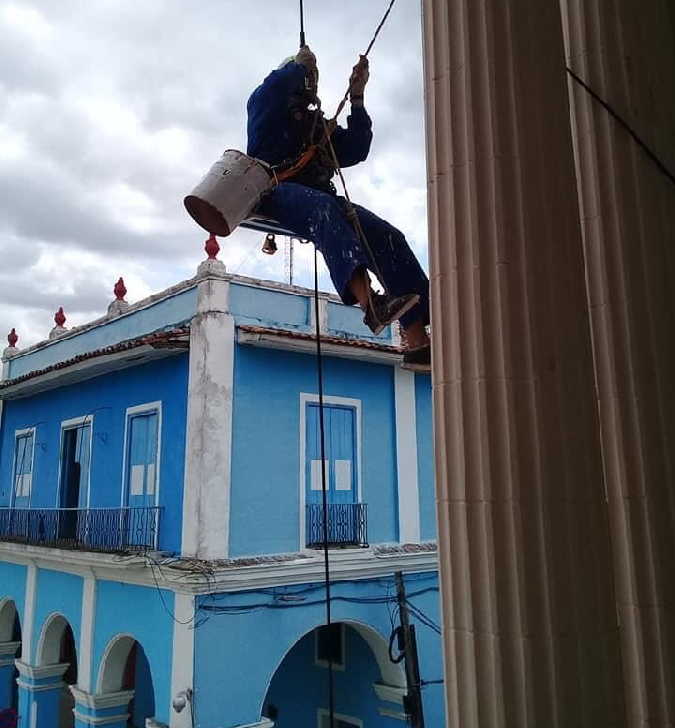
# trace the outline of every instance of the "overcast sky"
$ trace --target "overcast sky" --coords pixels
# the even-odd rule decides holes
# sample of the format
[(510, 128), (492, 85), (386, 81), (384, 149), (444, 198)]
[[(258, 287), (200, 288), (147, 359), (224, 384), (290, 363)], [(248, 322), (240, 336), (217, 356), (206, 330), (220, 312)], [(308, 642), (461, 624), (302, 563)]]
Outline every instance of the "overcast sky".
[[(71, 326), (101, 315), (112, 298), (113, 282), (124, 275), (130, 303), (195, 274), (206, 235), (186, 214), (181, 201), (225, 147), (245, 149), (245, 104), (250, 93), (267, 73), (298, 48), (298, 0), (132, 0), (0, 0), (0, 351), (9, 328), (16, 327), (22, 347), (47, 337), (57, 307), (63, 306)], [(368, 161), (345, 172), (351, 197), (402, 228), (426, 267), (426, 212), (420, 10), (418, 0), (398, 0), (371, 54), (371, 75), (365, 101), (374, 123), (374, 140)], [(320, 92), (324, 108), (332, 113), (345, 88), (352, 65), (370, 40), (388, 0), (304, 0), (307, 40), (317, 55), (321, 75)], [(221, 257), (230, 272), (284, 280), (283, 242), (276, 256), (260, 254), (260, 234), (240, 230), (221, 241)], [(295, 283), (311, 284), (310, 246), (300, 246), (296, 260)], [(332, 291), (325, 275), (321, 286)]]

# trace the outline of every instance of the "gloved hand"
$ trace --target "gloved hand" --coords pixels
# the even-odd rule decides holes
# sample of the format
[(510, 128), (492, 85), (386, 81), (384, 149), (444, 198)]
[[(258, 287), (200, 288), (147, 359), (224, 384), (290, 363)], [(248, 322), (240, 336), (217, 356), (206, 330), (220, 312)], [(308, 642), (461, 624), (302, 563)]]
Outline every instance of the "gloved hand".
[(369, 79), (369, 62), (366, 56), (361, 55), (359, 61), (353, 68), (349, 83), (349, 87), (350, 97), (362, 98), (363, 96), (365, 87)]

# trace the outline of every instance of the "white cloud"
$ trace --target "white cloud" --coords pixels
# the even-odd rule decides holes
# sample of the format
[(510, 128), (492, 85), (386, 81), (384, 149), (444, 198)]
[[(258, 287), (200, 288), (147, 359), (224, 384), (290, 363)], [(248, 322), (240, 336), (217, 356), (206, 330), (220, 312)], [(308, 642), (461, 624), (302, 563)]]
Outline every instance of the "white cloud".
[[(16, 325), (24, 346), (48, 333), (54, 311), (63, 304), (71, 324), (101, 314), (112, 296), (112, 285), (123, 274), (133, 300), (192, 275), (203, 256), (204, 233), (185, 214), (181, 201), (225, 147), (246, 147), (245, 100), (260, 80), (298, 45), (297, 2), (205, 0), (190, 5), (181, 0), (58, 0), (3, 3), (0, 12), (0, 250), (0, 336)], [(371, 76), (366, 103), (373, 118), (375, 137), (369, 161), (346, 173), (352, 198), (404, 230), (423, 262), (426, 258), (425, 181), (419, 4), (397, 3), (371, 54)], [(320, 61), (323, 107), (331, 113), (344, 91), (351, 67), (370, 38), (387, 4), (345, 0), (339, 3), (305, 2), (307, 36)], [(282, 280), (284, 276), (283, 245), (275, 257), (264, 256), (259, 250), (262, 236), (240, 229), (222, 243), (221, 257), (231, 271)], [(312, 285), (312, 246), (296, 246), (295, 282)], [(330, 288), (330, 281), (322, 265), (321, 285)]]

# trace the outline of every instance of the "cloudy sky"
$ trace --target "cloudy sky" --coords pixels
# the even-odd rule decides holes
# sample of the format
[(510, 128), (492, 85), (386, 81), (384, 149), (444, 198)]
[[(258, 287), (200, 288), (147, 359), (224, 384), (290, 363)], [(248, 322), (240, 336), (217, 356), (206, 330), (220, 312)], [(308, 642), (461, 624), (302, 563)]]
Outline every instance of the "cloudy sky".
[[(112, 297), (112, 285), (123, 275), (131, 302), (194, 275), (206, 236), (186, 214), (181, 201), (225, 147), (245, 149), (245, 103), (251, 91), (273, 67), (298, 48), (298, 0), (25, 0), (0, 0), (0, 334), (0, 350), (8, 329), (16, 327), (22, 347), (47, 337), (56, 308), (63, 306), (71, 326), (101, 316)], [(373, 119), (375, 137), (368, 162), (345, 172), (351, 196), (404, 230), (426, 268), (426, 209), (420, 12), (418, 0), (398, 0), (371, 54), (371, 77), (365, 101)], [(334, 110), (359, 51), (365, 48), (387, 5), (387, 0), (304, 0), (307, 41), (317, 54), (321, 75), (320, 92), (325, 110)], [(241, 230), (221, 241), (221, 256), (230, 272), (284, 280), (283, 250), (271, 257), (260, 254), (260, 235)], [(295, 283), (311, 284), (310, 245), (297, 250)], [(330, 291), (330, 282), (324, 274), (321, 285)]]

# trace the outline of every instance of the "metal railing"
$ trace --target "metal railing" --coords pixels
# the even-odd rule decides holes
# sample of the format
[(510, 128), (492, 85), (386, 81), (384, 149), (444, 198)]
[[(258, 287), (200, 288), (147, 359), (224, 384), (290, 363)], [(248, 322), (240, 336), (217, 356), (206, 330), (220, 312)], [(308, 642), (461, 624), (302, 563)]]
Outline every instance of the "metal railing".
[[(328, 546), (332, 548), (349, 546), (368, 547), (367, 532), (367, 504), (361, 503), (348, 503), (346, 504), (328, 504)], [(307, 504), (306, 509), (306, 524), (307, 548), (317, 548), (323, 546), (324, 536), (323, 504)]]
[(0, 508), (0, 540), (33, 545), (88, 551), (117, 552), (140, 552), (157, 549), (161, 507), (125, 507), (121, 508), (96, 508), (80, 509), (58, 508)]

